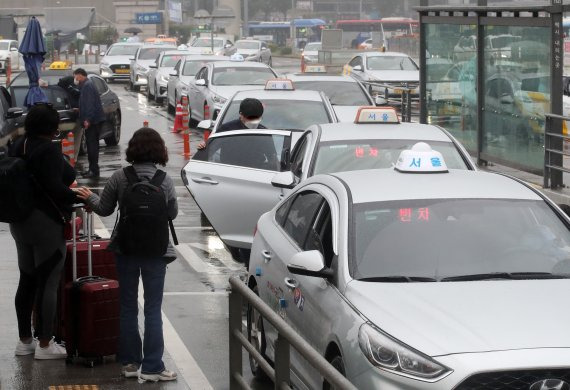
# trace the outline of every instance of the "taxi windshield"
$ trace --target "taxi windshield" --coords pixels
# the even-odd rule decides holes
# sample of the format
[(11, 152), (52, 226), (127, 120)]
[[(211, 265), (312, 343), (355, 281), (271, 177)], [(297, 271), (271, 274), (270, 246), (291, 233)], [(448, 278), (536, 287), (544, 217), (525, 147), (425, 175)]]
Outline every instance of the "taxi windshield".
[[(327, 173), (361, 170), (368, 169), (389, 168), (393, 166), (397, 161), (401, 151), (409, 149), (415, 144), (422, 140), (380, 139), (372, 139), (368, 140), (357, 140), (326, 142), (322, 142), (319, 146), (313, 170), (313, 175)], [(469, 169), (453, 143), (449, 142), (426, 141), (435, 150), (442, 154), (449, 169)]]
[(8, 50), (9, 48), (9, 42), (0, 42), (0, 50)]
[(349, 106), (362, 106), (371, 105), (372, 103), (366, 94), (356, 82), (334, 81), (304, 80), (294, 81), (295, 89), (306, 90), (314, 90), (324, 92), (329, 98), (332, 105)]
[(187, 76), (195, 76), (196, 73), (204, 66), (208, 63), (211, 62), (215, 62), (218, 60), (197, 60), (189, 61), (187, 60), (184, 65), (183, 72), (182, 70), (182, 75)]
[[(284, 130), (304, 130), (311, 125), (323, 123), (330, 123), (331, 121), (322, 102), (297, 100), (292, 99), (290, 100), (274, 99), (276, 100), (263, 100), (264, 113), (260, 124), (269, 129)], [(233, 100), (221, 121), (222, 125), (239, 118), (239, 106), (241, 101)]]
[(162, 48), (154, 47), (156, 48), (147, 48), (141, 49), (139, 55), (138, 59), (143, 60), (148, 60), (153, 59), (153, 60), (162, 52), (166, 50), (171, 50), (174, 48), (170, 47), (166, 47)]
[(351, 231), (352, 243), (351, 272), (354, 278), (372, 281), (390, 280), (401, 277), (410, 281), (419, 278), (436, 281), (447, 280), (479, 280), (472, 276), (525, 274), (570, 275), (570, 233), (568, 228), (543, 200), (493, 199), (423, 199), (354, 204)]
[(167, 55), (163, 56), (160, 66), (163, 67), (175, 67), (177, 62), (182, 59), (183, 55), (182, 55), (176, 54), (178, 55)]
[(238, 41), (235, 46), (239, 49), (259, 49), (260, 45), (259, 42), (253, 41)]
[(112, 45), (106, 55), (109, 56), (117, 56), (121, 55), (126, 56), (130, 56), (135, 55), (139, 47), (138, 45)]
[(267, 80), (275, 78), (276, 76), (270, 68), (258, 67), (223, 67), (214, 69), (212, 81), (213, 85), (227, 86), (230, 85), (265, 85)]
[(399, 70), (414, 71), (419, 69), (414, 62), (410, 58), (401, 56), (373, 56), (367, 58), (367, 65), (369, 70)]
[[(208, 38), (198, 38), (193, 42), (191, 46), (194, 47), (211, 47), (212, 45), (212, 40)], [(214, 47), (219, 47), (223, 46), (223, 39), (214, 39), (213, 43)]]

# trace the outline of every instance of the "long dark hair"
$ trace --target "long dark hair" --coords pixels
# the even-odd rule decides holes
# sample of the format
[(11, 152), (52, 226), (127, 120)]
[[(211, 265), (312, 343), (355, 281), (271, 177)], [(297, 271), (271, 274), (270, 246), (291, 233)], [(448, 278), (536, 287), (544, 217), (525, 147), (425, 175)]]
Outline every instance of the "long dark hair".
[(151, 128), (144, 127), (137, 130), (129, 141), (127, 150), (126, 151), (126, 160), (130, 163), (145, 163), (149, 162), (165, 166), (168, 161), (168, 152), (163, 139), (157, 131)]

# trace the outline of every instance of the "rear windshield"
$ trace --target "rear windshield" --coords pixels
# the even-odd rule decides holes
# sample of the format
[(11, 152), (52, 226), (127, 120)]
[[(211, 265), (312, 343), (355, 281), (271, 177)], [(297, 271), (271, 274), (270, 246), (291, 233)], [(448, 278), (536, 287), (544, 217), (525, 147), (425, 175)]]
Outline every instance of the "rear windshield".
[(167, 50), (171, 50), (174, 48), (170, 47), (166, 47), (162, 48), (142, 48), (140, 51), (138, 59), (145, 60), (156, 59), (157, 56), (162, 52)]
[(177, 62), (183, 58), (183, 55), (176, 54), (178, 55), (167, 55), (163, 56), (162, 61), (160, 65), (162, 67), (175, 67)]
[(371, 105), (372, 103), (364, 91), (356, 82), (334, 81), (318, 81), (320, 80), (304, 81), (294, 81), (295, 89), (322, 91), (328, 96), (333, 105), (350, 106), (354, 106)]
[(373, 70), (402, 70), (411, 71), (418, 70), (417, 66), (411, 59), (407, 57), (397, 56), (380, 56), (376, 57), (368, 57), (367, 62), (368, 69)]
[(108, 56), (118, 56), (120, 55), (131, 56), (135, 55), (139, 47), (138, 45), (112, 45), (106, 54)]
[(195, 76), (196, 73), (204, 66), (208, 63), (211, 62), (215, 62), (218, 60), (194, 60), (190, 61), (186, 61), (183, 68), (182, 75), (187, 76)]
[[(194, 47), (211, 47), (212, 45), (212, 40), (208, 38), (198, 38), (193, 42), (191, 46)], [(214, 39), (214, 47), (219, 47), (223, 46), (223, 42), (225, 42), (221, 39)]]
[(225, 67), (223, 68), (216, 68), (213, 73), (212, 84), (217, 85), (265, 85), (267, 80), (277, 77), (270, 68), (260, 67), (238, 67), (234, 68), (230, 67)]
[(235, 46), (239, 49), (258, 49), (260, 46), (259, 42), (251, 41), (238, 41)]

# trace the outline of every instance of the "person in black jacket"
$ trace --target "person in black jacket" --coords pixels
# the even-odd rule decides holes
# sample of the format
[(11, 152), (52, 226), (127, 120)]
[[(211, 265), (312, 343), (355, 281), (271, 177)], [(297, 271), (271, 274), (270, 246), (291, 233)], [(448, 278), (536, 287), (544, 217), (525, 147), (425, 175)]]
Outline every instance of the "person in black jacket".
[[(74, 85), (75, 77), (71, 75), (60, 78), (57, 85), (63, 89), (64, 89), (67, 94), (70, 105), (76, 113), (76, 115), (79, 111), (79, 105), (80, 91), (76, 85)], [(74, 134), (74, 160), (77, 161), (78, 159), (80, 147), (84, 131), (83, 127), (79, 120), (79, 117), (77, 116), (75, 126), (72, 131)]]
[(100, 96), (94, 84), (88, 79), (86, 70), (79, 68), (74, 71), (75, 84), (80, 87), (79, 112), (79, 120), (85, 131), (86, 140), (89, 165), (89, 170), (82, 173), (83, 178), (95, 178), (99, 177), (99, 167), (98, 163), (99, 155), (99, 135), (102, 125), (105, 120), (105, 117)]
[[(60, 145), (52, 142), (58, 132), (59, 114), (50, 104), (33, 105), (25, 118), (25, 135), (16, 141), (10, 151), (10, 155), (24, 158), (36, 184), (36, 207), (30, 216), (23, 221), (10, 224), (10, 230), (16, 244), (20, 276), (15, 302), (20, 341), (16, 345), (15, 355), (35, 354), (35, 359), (57, 359), (67, 357), (65, 348), (57, 344), (52, 340), (58, 288), (66, 252), (66, 243), (64, 237), (64, 226), (72, 211), (72, 205), (78, 201), (75, 192), (69, 188), (75, 182), (75, 171), (66, 161), (62, 154)], [(36, 313), (35, 329), (39, 342), (32, 338), (31, 324), (32, 310)]]

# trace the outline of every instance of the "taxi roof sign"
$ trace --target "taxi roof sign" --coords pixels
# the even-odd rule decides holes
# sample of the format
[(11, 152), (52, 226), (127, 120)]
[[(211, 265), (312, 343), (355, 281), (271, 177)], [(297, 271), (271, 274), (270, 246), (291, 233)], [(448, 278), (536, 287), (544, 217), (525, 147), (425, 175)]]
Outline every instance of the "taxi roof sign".
[(367, 123), (382, 123), (389, 124), (400, 123), (398, 116), (394, 107), (376, 107), (370, 106), (372, 107), (361, 107), (358, 111), (354, 123), (358, 124)]
[(271, 79), (267, 81), (265, 86), (265, 90), (295, 90), (292, 80), (288, 79)]
[(234, 53), (234, 54), (230, 56), (230, 61), (241, 62), (243, 62), (244, 61), (244, 57), (242, 55), (238, 53)]
[(327, 73), (326, 66), (322, 65), (306, 65), (304, 69), (304, 73)]
[(449, 171), (441, 153), (432, 149), (430, 145), (424, 142), (417, 142), (411, 149), (402, 151), (394, 167), (398, 172), (415, 173), (445, 173)]

